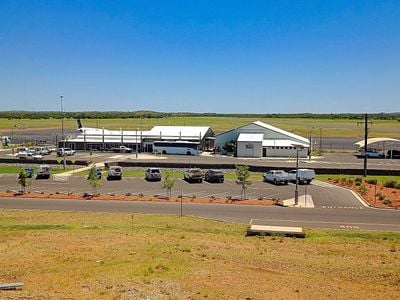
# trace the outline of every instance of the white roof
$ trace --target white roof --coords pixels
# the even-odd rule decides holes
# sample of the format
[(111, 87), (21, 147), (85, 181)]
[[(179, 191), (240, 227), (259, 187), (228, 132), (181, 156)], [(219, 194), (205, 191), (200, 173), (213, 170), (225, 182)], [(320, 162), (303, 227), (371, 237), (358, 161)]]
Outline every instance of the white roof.
[[(367, 145), (374, 144), (372, 143), (387, 142), (400, 142), (400, 140), (392, 138), (369, 138), (367, 141)], [(365, 140), (361, 140), (361, 141), (355, 143), (354, 145), (358, 145), (360, 148), (364, 147), (365, 143)]]
[(149, 132), (149, 136), (160, 136), (160, 134), (163, 138), (166, 137), (178, 137), (176, 138), (183, 137), (181, 138), (188, 137), (199, 137), (203, 138), (206, 134), (210, 127), (204, 126), (154, 126)]
[(237, 141), (240, 142), (262, 142), (263, 140), (264, 134), (262, 133), (253, 133), (255, 134), (247, 133), (240, 133), (238, 138)]
[(274, 139), (269, 139), (267, 140), (263, 140), (262, 146), (265, 147), (270, 147), (274, 146), (281, 147), (293, 147), (296, 145), (301, 145), (304, 147), (309, 147), (309, 144), (307, 143), (297, 143), (292, 140)]
[[(278, 133), (288, 136), (301, 141), (307, 144), (309, 144), (309, 140), (308, 139), (290, 132), (284, 130), (273, 126), (262, 122), (260, 121), (256, 121), (252, 123), (255, 124), (259, 126)], [(293, 144), (293, 141), (292, 142)]]

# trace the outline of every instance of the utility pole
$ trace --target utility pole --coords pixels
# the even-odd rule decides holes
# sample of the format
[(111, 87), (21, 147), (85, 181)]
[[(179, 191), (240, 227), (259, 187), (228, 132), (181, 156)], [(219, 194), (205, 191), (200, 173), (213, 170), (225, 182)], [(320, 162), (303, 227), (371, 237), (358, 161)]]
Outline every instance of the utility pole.
[(62, 153), (63, 155), (63, 168), (65, 171), (66, 165), (65, 147), (66, 146), (65, 144), (64, 127), (64, 119), (63, 102), (63, 96), (60, 96), (61, 108), (61, 121), (62, 131), (63, 149)]
[(360, 122), (356, 123), (359, 125), (364, 125), (364, 165), (363, 176), (366, 177), (367, 175), (367, 153), (368, 137), (368, 133), (369, 129), (368, 124), (369, 124), (368, 119), (368, 114), (365, 114), (365, 118), (364, 122)]

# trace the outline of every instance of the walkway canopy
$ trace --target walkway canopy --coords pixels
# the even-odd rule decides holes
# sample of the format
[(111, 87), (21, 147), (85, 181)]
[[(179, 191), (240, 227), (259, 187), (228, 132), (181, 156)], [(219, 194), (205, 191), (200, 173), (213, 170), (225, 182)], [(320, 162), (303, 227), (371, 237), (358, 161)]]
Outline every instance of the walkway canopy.
[[(400, 146), (400, 141), (399, 139), (389, 138), (369, 138), (367, 141), (367, 146), (373, 148), (380, 150), (387, 150), (395, 148), (396, 143)], [(365, 140), (361, 140), (361, 141), (355, 143), (354, 145), (358, 146), (361, 150), (361, 148), (365, 148)]]

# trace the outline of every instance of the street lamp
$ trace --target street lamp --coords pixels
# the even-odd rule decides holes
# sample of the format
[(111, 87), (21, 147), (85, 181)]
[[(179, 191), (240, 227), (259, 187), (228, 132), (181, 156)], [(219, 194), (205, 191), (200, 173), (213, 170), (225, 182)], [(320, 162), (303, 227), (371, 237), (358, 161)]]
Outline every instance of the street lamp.
[(296, 179), (295, 196), (295, 206), (299, 205), (298, 204), (298, 178), (299, 160), (299, 151), (304, 149), (304, 146), (301, 144), (292, 144), (293, 148), (294, 146), (296, 150)]
[(136, 147), (135, 145), (136, 153), (136, 160), (138, 157), (138, 133), (139, 129), (137, 127), (136, 130)]
[(61, 110), (61, 121), (62, 131), (63, 149), (63, 167), (64, 171), (66, 167), (65, 147), (67, 145), (65, 145), (64, 128), (64, 124), (63, 103), (63, 96), (60, 96)]

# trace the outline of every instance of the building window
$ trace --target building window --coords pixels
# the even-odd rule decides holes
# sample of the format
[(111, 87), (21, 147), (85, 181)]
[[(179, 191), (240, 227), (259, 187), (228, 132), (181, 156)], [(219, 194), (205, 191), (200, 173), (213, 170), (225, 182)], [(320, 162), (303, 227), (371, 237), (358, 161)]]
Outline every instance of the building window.
[(245, 147), (247, 149), (254, 149), (254, 144), (246, 144)]

